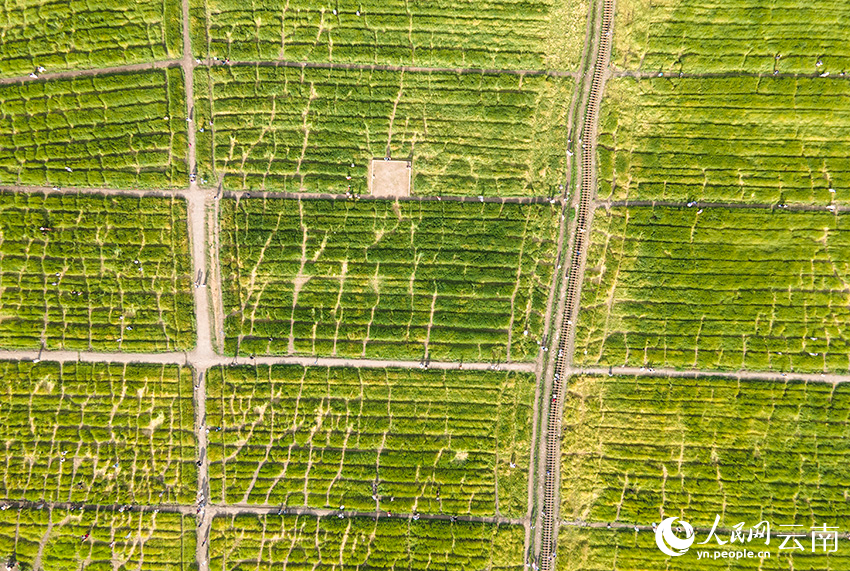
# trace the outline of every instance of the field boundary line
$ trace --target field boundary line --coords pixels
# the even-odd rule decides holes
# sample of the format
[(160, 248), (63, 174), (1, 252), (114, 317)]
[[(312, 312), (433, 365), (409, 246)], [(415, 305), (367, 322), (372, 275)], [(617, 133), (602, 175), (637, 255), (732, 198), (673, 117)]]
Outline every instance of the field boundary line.
[(464, 75), (503, 75), (565, 77), (578, 78), (578, 73), (573, 71), (536, 69), (502, 69), (480, 68), (444, 67), (414, 66), (381, 64), (330, 62), (311, 62), (287, 60), (255, 60), (233, 61), (226, 63), (222, 60), (213, 60), (207, 59), (205, 63), (211, 68), (223, 66), (236, 67), (282, 67), (286, 68), (377, 71), (421, 73), (452, 73)]
[(551, 197), (542, 195), (523, 197), (466, 196), (458, 195), (441, 196), (423, 195), (388, 197), (370, 195), (370, 194), (353, 195), (341, 193), (302, 193), (267, 191), (239, 190), (223, 190), (220, 195), (225, 198), (256, 198), (314, 200), (362, 200), (385, 201), (414, 202), (440, 201), (445, 202), (491, 203), (504, 204), (558, 204), (562, 200), (560, 196)]
[(38, 186), (16, 185), (0, 185), (0, 192), (15, 193), (42, 194), (48, 195), (53, 194), (74, 195), (72, 194), (95, 195), (106, 195), (140, 197), (175, 197), (186, 198), (187, 192), (185, 188), (163, 189), (153, 189), (149, 190), (141, 189), (126, 189), (104, 188), (80, 187), (62, 187)]
[(451, 521), (454, 517), (457, 521), (466, 522), (489, 523), (504, 525), (522, 525), (526, 522), (525, 518), (510, 518), (499, 516), (482, 516), (439, 514), (400, 513), (392, 512), (392, 516), (385, 510), (375, 511), (343, 510), (327, 508), (312, 508), (304, 506), (285, 506), (256, 505), (239, 503), (211, 504), (209, 508), (214, 517), (230, 515), (306, 515), (316, 517), (338, 517), (341, 512), (344, 517), (357, 517), (379, 519), (412, 519), (416, 516), (423, 520), (442, 521)]
[(823, 73), (801, 73), (785, 72), (773, 73), (738, 71), (720, 72), (679, 72), (659, 71), (651, 72), (635, 70), (611, 69), (611, 76), (617, 78), (629, 77), (639, 79), (652, 79), (664, 78), (668, 79), (691, 78), (701, 79), (722, 78), (755, 78), (759, 79), (778, 78), (794, 78), (850, 80), (850, 76), (838, 74), (823, 75)]
[(823, 205), (801, 204), (778, 204), (756, 203), (723, 203), (694, 201), (690, 202), (649, 200), (622, 200), (618, 201), (594, 201), (594, 209), (603, 208), (607, 209), (616, 208), (643, 207), (654, 207), (712, 209), (747, 209), (760, 210), (830, 212), (834, 213), (843, 212), (850, 212), (850, 205), (835, 204)]
[[(0, 350), (0, 360), (17, 361), (84, 362), (159, 364), (190, 366), (200, 370), (218, 366), (255, 365), (290, 365), (363, 368), (398, 368), (407, 369), (422, 368), (422, 360), (391, 360), (333, 357), (299, 356), (272, 356), (238, 357), (218, 355), (201, 355), (191, 352), (137, 353), (60, 350), (5, 350)], [(513, 372), (534, 372), (536, 365), (534, 361), (505, 363), (486, 362), (428, 361), (428, 369), (448, 370), (452, 369), (481, 371), (486, 370)]]
[(181, 59), (169, 59), (150, 62), (107, 67), (42, 73), (36, 77), (30, 76), (20, 76), (5, 78), (0, 78), (0, 85), (11, 85), (19, 83), (54, 80), (55, 79), (72, 79), (82, 77), (94, 77), (94, 76), (143, 71), (180, 67), (181, 63)]
[[(435, 196), (428, 195), (400, 197), (385, 197), (369, 195), (349, 195), (341, 193), (297, 193), (272, 191), (238, 190), (228, 191), (213, 187), (194, 186), (194, 189), (216, 199), (225, 198), (254, 198), (316, 200), (365, 200), (376, 201), (425, 202), (429, 201), (510, 204), (566, 204), (561, 196), (547, 196), (541, 195), (521, 197), (466, 196), (461, 195)], [(0, 185), (0, 192), (42, 193), (51, 194), (95, 194), (144, 197), (149, 196), (159, 196), (163, 197), (178, 196), (185, 198), (191, 191), (184, 187), (169, 189), (129, 189), (82, 187), (62, 187), (15, 185)]]
[[(502, 525), (523, 525), (525, 518), (510, 518), (498, 516), (483, 516), (439, 514), (421, 514), (406, 512), (389, 514), (385, 511), (373, 511), (341, 510), (328, 508), (312, 508), (305, 506), (295, 506), (259, 505), (234, 503), (210, 504), (208, 508), (210, 518), (231, 515), (303, 515), (321, 518), (336, 516), (343, 512), (345, 517), (362, 517), (396, 519), (412, 519), (416, 516), (423, 520), (450, 521), (454, 517), (457, 521), (466, 522), (490, 523)], [(135, 504), (129, 503), (101, 504), (82, 502), (62, 502), (27, 500), (0, 499), (0, 506), (23, 510), (55, 509), (62, 510), (78, 510), (82, 507), (84, 511), (106, 510), (116, 512), (122, 508), (129, 513), (175, 513), (188, 516), (196, 515), (197, 506), (186, 504)]]
[(840, 374), (827, 372), (819, 373), (778, 372), (741, 370), (735, 371), (718, 371), (697, 369), (687, 370), (664, 368), (632, 367), (576, 367), (569, 372), (573, 375), (659, 377), (696, 379), (709, 378), (721, 378), (733, 380), (779, 382), (796, 382), (838, 384), (850, 382), (850, 374)]

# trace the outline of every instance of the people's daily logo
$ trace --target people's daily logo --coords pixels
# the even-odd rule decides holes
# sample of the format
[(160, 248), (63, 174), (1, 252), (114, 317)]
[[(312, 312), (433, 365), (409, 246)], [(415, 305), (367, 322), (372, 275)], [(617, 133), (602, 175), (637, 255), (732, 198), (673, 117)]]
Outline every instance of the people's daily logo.
[(683, 520), (679, 520), (685, 534), (684, 539), (677, 536), (673, 528), (674, 523), (679, 519), (675, 517), (670, 517), (663, 520), (657, 527), (655, 531), (655, 538), (658, 548), (664, 553), (670, 556), (680, 556), (685, 554), (693, 543), (695, 539), (694, 531), (691, 525)]
[(822, 524), (809, 527), (799, 523), (773, 525), (764, 519), (747, 529), (745, 521), (727, 526), (723, 525), (718, 513), (706, 538), (702, 541), (696, 542), (696, 535), (693, 526), (685, 521), (676, 517), (667, 517), (657, 527), (653, 524), (656, 544), (659, 550), (668, 556), (675, 557), (685, 555), (693, 545), (706, 547), (696, 549), (697, 559), (732, 559), (751, 558), (766, 559), (772, 556), (772, 551), (751, 549), (751, 545), (762, 543), (769, 548), (772, 538), (783, 540), (774, 548), (778, 551), (790, 551), (831, 553), (837, 551), (840, 535), (838, 527)]

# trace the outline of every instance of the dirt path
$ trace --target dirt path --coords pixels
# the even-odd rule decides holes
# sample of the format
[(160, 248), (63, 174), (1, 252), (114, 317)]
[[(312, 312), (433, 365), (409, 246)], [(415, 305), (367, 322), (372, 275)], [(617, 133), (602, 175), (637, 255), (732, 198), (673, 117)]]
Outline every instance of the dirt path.
[(702, 378), (720, 378), (753, 381), (778, 382), (782, 383), (789, 382), (822, 383), (837, 384), (850, 382), (850, 375), (831, 373), (810, 373), (751, 371), (724, 371), (686, 370), (640, 367), (589, 367), (587, 368), (574, 368), (569, 373), (573, 375), (612, 375), (681, 378), (697, 379)]
[(408, 66), (327, 62), (310, 62), (283, 60), (269, 61), (231, 61), (228, 65), (218, 60), (207, 62), (211, 64), (227, 65), (233, 67), (250, 66), (327, 69), (332, 69), (424, 73), (471, 74), (500, 75), (534, 76), (569, 77), (577, 78), (578, 73), (570, 71), (542, 70), (520, 70), (476, 68), (464, 68)]
[(543, 481), (541, 512), (537, 520), (539, 533), (534, 544), (539, 545), (538, 567), (543, 571), (553, 569), (558, 529), (557, 523), (560, 500), (560, 447), (561, 405), (568, 364), (572, 362), (574, 346), (574, 322), (577, 316), (589, 236), (596, 190), (595, 152), (599, 110), (610, 59), (611, 38), (613, 33), (614, 0), (602, 0), (597, 4), (593, 40), (596, 48), (591, 48), (593, 65), (588, 67), (584, 82), (586, 93), (586, 103), (578, 141), (580, 153), (580, 188), (576, 203), (576, 214), (570, 261), (567, 269), (564, 307), (554, 363), (550, 394), (545, 403), (547, 417), (544, 421), (546, 438), (540, 440), (540, 446), (545, 446), (545, 461), (539, 463), (545, 467), (545, 473), (540, 470)]
[[(215, 366), (246, 365), (288, 365), (366, 368), (420, 368), (421, 360), (391, 360), (327, 357), (299, 356), (258, 356), (252, 359), (248, 357), (231, 357), (214, 354), (201, 354), (197, 352), (145, 353), (100, 352), (17, 350), (0, 350), (0, 359), (8, 360), (77, 362), (147, 363), (158, 364), (191, 365), (200, 371)], [(482, 362), (464, 363), (456, 362), (431, 361), (427, 364), (429, 369), (499, 370), (500, 371), (533, 372), (536, 364), (532, 362), (498, 363)]]
[[(515, 204), (561, 204), (563, 200), (559, 197), (538, 196), (520, 197), (461, 196), (399, 196), (395, 197), (375, 196), (363, 194), (356, 197), (357, 200), (384, 200), (420, 202), (432, 201), (478, 203)], [(224, 191), (222, 195), (226, 198), (247, 198), (251, 197), (268, 198), (282, 198), (308, 200), (352, 200), (351, 195), (330, 193), (301, 193), (266, 191), (235, 191)]]
[(647, 200), (624, 200), (620, 201), (594, 201), (594, 208), (599, 208), (650, 207), (692, 208), (698, 210), (707, 208), (734, 209), (757, 209), (776, 210), (830, 212), (836, 213), (850, 211), (850, 205), (831, 204), (827, 205), (797, 204), (787, 204), (743, 203), (721, 203), (694, 201), (690, 202)]
[(0, 85), (7, 85), (35, 81), (42, 81), (62, 79), (71, 79), (81, 77), (87, 77), (117, 73), (126, 73), (156, 69), (164, 69), (181, 66), (181, 60), (166, 60), (93, 69), (72, 70), (59, 72), (44, 73), (36, 77), (28, 76), (20, 76), (0, 79)]

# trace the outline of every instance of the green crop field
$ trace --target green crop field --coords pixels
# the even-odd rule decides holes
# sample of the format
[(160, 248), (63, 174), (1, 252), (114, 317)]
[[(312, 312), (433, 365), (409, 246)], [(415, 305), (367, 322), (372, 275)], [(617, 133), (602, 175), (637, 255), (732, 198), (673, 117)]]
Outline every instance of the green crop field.
[(177, 514), (129, 513), (103, 509), (85, 511), (52, 509), (46, 507), (42, 509), (0, 511), (0, 561), (5, 565), (13, 561), (19, 564), (15, 569), (42, 571), (98, 571), (110, 569), (118, 571), (189, 571), (195, 569), (195, 532), (193, 520)]
[(194, 345), (191, 261), (189, 257), (185, 201), (175, 198), (131, 197), (73, 194), (0, 193), (0, 343), (7, 348), (29, 348), (142, 351), (188, 349)]
[(850, 94), (844, 81), (829, 79), (736, 77), (738, 78), (615, 80), (608, 83), (601, 117), (599, 147), (600, 198), (626, 199), (701, 200), (712, 202), (801, 203), (825, 203), (850, 200)]
[(809, 372), (847, 370), (850, 347), (844, 325), (850, 317), (850, 290), (847, 285), (850, 272), (850, 233), (846, 219), (829, 213), (709, 208), (700, 213), (696, 208), (634, 208), (596, 211), (576, 333), (575, 361), (582, 365), (621, 365), (732, 370), (745, 369)]
[(782, 0), (770, 2), (759, 0), (619, 0), (617, 6), (615, 39), (612, 61), (615, 65), (648, 71), (699, 73), (704, 72), (746, 72), (771, 73), (776, 70), (782, 73), (838, 73), (850, 68), (850, 29), (845, 25), (850, 13), (850, 5), (840, 0), (819, 0), (815, 2), (800, 0)]
[(182, 74), (180, 68), (154, 71), (0, 85), (0, 184), (79, 186), (83, 187), (158, 188), (186, 185), (188, 179), (186, 161), (186, 108)]
[(413, 369), (370, 369), (280, 366), (212, 369), (207, 376), (210, 473), (211, 499), (219, 502), (322, 507), (401, 512), (491, 515), (497, 510), (504, 516), (522, 517), (526, 510), (534, 375), (485, 371), (424, 371)]
[(49, 73), (68, 69), (99, 68), (180, 57), (182, 49), (180, 18), (180, 3), (175, 0), (158, 1), (142, 0), (120, 4), (87, 2), (83, 0), (71, 0), (59, 2), (46, 2), (39, 0), (21, 0), (0, 6), (0, 33), (4, 41), (0, 45), (0, 76), (25, 76), (42, 67)]
[(484, 4), (467, 0), (451, 3), (429, 1), (412, 3), (395, 0), (360, 2), (349, 0), (321, 3), (299, 0), (280, 5), (266, 1), (247, 3), (230, 0), (192, 0), (192, 42), (196, 57), (214, 57), (245, 61), (278, 60), (504, 69), (567, 69), (577, 66), (584, 37), (587, 8), (587, 0), (532, 0), (528, 2), (498, 0)]
[(222, 201), (222, 273), (224, 292), (226, 351), (230, 353), (309, 354), (385, 358), (421, 359), (426, 353), (434, 360), (532, 360), (538, 353), (546, 302), (554, 270), (558, 207), (553, 206), (479, 203), (244, 199)]
[(21, 500), (113, 504), (121, 502), (144, 504), (192, 502), (196, 491), (195, 448), (192, 375), (189, 369), (159, 365), (135, 365), (0, 361), (0, 437), (6, 443), (0, 454), (0, 497)]
[(566, 180), (566, 127), (573, 81), (568, 78), (530, 76), (284, 68), (264, 66), (217, 67), (195, 70), (195, 94), (198, 119), (198, 168), (201, 179), (215, 180), (223, 174), (225, 188), (346, 193), (367, 193), (367, 168), (372, 158), (412, 159), (412, 193), (423, 195), (452, 194), (498, 196), (553, 195)]
[(745, 520), (748, 528), (764, 519), (774, 525), (800, 524), (808, 528), (826, 523), (846, 531), (850, 522), (846, 508), (846, 491), (850, 485), (850, 477), (844, 467), (850, 448), (850, 388), (824, 383), (749, 381), (716, 378), (690, 379), (639, 377), (572, 377), (565, 401), (561, 515), (564, 519), (603, 522), (618, 521), (643, 525), (660, 522), (662, 517), (678, 516), (696, 526), (710, 529), (718, 513), (726, 528)]
[(492, 571), (523, 570), (523, 530), (522, 526), (497, 526), (492, 524), (419, 520), (350, 518), (340, 519), (333, 517), (319, 519), (309, 516), (269, 516), (261, 517), (252, 516), (220, 517), (213, 520), (210, 538), (210, 569), (271, 571), (284, 568), (289, 571), (313, 571), (393, 569), (409, 571), (441, 570)]
[[(685, 555), (678, 557), (670, 557), (661, 552), (656, 546), (653, 533), (648, 531), (641, 532), (599, 529), (561, 528), (558, 547), (557, 571), (810, 571), (844, 571), (850, 564), (842, 538), (837, 552), (827, 554), (822, 551), (811, 552), (811, 539), (802, 539), (801, 544), (806, 546), (803, 551), (778, 550), (784, 538), (773, 535), (769, 546), (764, 546), (764, 540), (754, 540), (748, 543), (727, 544), (720, 548), (714, 539), (707, 545), (693, 545)], [(735, 559), (719, 557), (722, 551), (734, 551)], [(741, 551), (755, 552), (752, 559), (736, 555)], [(695, 541), (702, 542), (708, 535), (707, 531), (698, 533)], [(771, 556), (760, 558), (756, 555), (761, 551), (767, 551)], [(698, 558), (697, 551), (708, 552), (703, 558)], [(791, 530), (779, 530), (783, 533), (791, 533)], [(724, 540), (728, 542), (730, 537), (726, 534)]]

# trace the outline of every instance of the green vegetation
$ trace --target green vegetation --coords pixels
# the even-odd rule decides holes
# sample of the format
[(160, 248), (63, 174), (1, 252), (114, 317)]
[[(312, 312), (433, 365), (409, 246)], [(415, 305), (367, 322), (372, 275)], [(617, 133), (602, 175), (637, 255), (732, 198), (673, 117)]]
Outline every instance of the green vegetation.
[(734, 72), (739, 71), (771, 73), (775, 70), (785, 73), (838, 73), (850, 67), (850, 29), (845, 25), (850, 13), (850, 6), (842, 0), (819, 0), (814, 3), (803, 0), (784, 0), (777, 2), (765, 2), (761, 0), (619, 0), (617, 5), (615, 42), (612, 62), (618, 66), (653, 71), (697, 73), (702, 72)]
[(531, 360), (538, 354), (545, 307), (553, 271), (558, 209), (554, 206), (480, 203), (245, 199), (222, 201), (222, 248), (221, 255), (225, 313), (225, 346), (228, 353), (304, 354), (419, 359), (426, 354), (434, 360)]
[(195, 70), (195, 90), (198, 119), (198, 166), (201, 179), (215, 180), (223, 174), (226, 188), (368, 194), (367, 171), (371, 159), (388, 155), (398, 159), (412, 159), (412, 192), (418, 195), (452, 194), (498, 196), (552, 195), (566, 179), (566, 123), (572, 84), (571, 79), (536, 76), (397, 72), (329, 69), (300, 69), (263, 66), (217, 67)]
[(827, 213), (737, 209), (636, 208), (596, 212), (576, 334), (576, 362), (582, 365), (641, 365), (699, 369), (807, 371), (847, 370), (850, 348), (844, 325), (850, 317), (850, 235), (847, 218)]
[(189, 258), (185, 201), (175, 198), (106, 196), (85, 194), (0, 193), (0, 341), (7, 348), (38, 348), (43, 345), (49, 349), (151, 351), (190, 349), (194, 344), (191, 262)]
[(181, 69), (168, 69), (146, 72), (27, 82), (0, 86), (0, 184), (79, 186), (83, 187), (158, 188), (184, 185), (188, 179), (186, 163), (186, 106)]
[[(661, 552), (656, 546), (653, 533), (646, 531), (639, 532), (619, 530), (567, 528), (562, 527), (559, 538), (557, 564), (558, 571), (642, 571), (651, 570), (682, 571), (842, 571), (850, 565), (846, 550), (840, 540), (838, 552), (826, 554), (822, 549), (815, 553), (811, 552), (811, 539), (800, 541), (806, 547), (805, 551), (780, 551), (778, 547), (784, 539), (774, 535), (769, 546), (764, 546), (764, 540), (755, 539), (749, 543), (727, 544), (720, 548), (713, 538), (709, 544), (700, 546), (695, 545), (682, 557), (670, 557)], [(754, 551), (753, 558), (714, 558), (717, 551)], [(703, 541), (708, 535), (708, 530), (697, 533), (697, 542)], [(756, 555), (760, 551), (767, 551), (771, 557), (760, 558)], [(697, 550), (709, 552), (704, 558), (698, 559)], [(726, 533), (724, 541), (730, 540)], [(780, 532), (791, 533), (790, 529)]]
[(716, 202), (799, 203), (829, 203), (833, 200), (846, 202), (850, 197), (850, 103), (845, 82), (831, 79), (734, 77), (730, 78), (676, 79), (658, 78), (650, 80), (621, 79), (608, 82), (602, 114), (599, 143), (600, 197), (617, 199), (703, 200)]
[(281, 5), (267, 1), (247, 3), (234, 0), (192, 0), (192, 42), (196, 56), (248, 61), (279, 60), (504, 69), (567, 69), (577, 66), (585, 33), (587, 0), (533, 0), (525, 2), (498, 0), (484, 4), (472, 2), (448, 3), (430, 1), (410, 3), (399, 0), (319, 2), (298, 0)]
[(207, 373), (209, 445), (211, 500), (220, 502), (301, 505), (375, 511), (492, 515), (497, 507), (502, 516), (522, 517), (526, 512), (534, 375), (485, 371), (424, 371), (413, 369), (370, 369), (278, 366), (213, 369)]
[(44, 66), (47, 73), (70, 69), (91, 69), (180, 57), (182, 50), (180, 3), (176, 0), (155, 1), (144, 0), (122, 3), (96, 3), (79, 0), (46, 3), (39, 0), (21, 0), (0, 5), (0, 33), (4, 41), (0, 44), (0, 74), (4, 76), (25, 76)]
[(0, 497), (18, 499), (111, 504), (122, 502), (143, 504), (192, 502), (196, 491), (195, 448), (192, 374), (189, 369), (159, 365), (134, 365), (38, 362), (0, 362), (0, 376), (4, 381), (0, 390), (0, 437), (5, 443), (1, 457)]
[(210, 541), (210, 569), (271, 571), (283, 565), (289, 571), (312, 571), (394, 569), (409, 571), (423, 571), (432, 569), (473, 571), (522, 570), (524, 529), (520, 526), (497, 526), (492, 524), (419, 520), (350, 518), (340, 519), (333, 517), (319, 519), (309, 516), (269, 516), (259, 518), (252, 515), (213, 519)]
[(826, 523), (846, 530), (850, 522), (846, 508), (846, 493), (850, 480), (845, 468), (850, 446), (850, 387), (825, 383), (745, 381), (716, 378), (691, 379), (606, 377), (572, 377), (565, 403), (561, 514), (564, 519), (603, 522), (618, 521), (643, 525), (661, 522), (661, 517), (679, 516), (693, 525), (710, 529), (718, 513), (726, 529), (743, 520), (748, 528), (764, 519), (773, 525), (802, 524), (808, 528)]
[(42, 571), (99, 570), (113, 569), (120, 571), (180, 571), (194, 569), (195, 533), (193, 520), (177, 514), (145, 514), (100, 508), (96, 511), (62, 510), (46, 507), (42, 510), (0, 511), (0, 562), (4, 565), (14, 559), (21, 566), (14, 569)]

